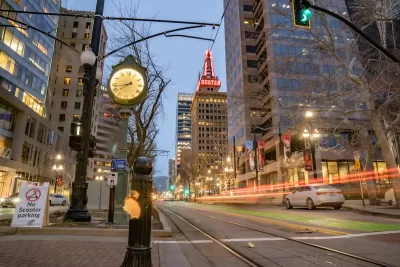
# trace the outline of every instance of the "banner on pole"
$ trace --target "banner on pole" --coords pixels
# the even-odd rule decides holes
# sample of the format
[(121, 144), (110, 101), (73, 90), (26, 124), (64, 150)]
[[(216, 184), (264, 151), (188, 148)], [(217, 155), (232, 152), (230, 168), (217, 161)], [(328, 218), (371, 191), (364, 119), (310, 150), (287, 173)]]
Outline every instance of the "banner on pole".
[(291, 144), (291, 137), (292, 136), (285, 134), (281, 136), (283, 137), (283, 139), (284, 157), (287, 161), (290, 157), (291, 149), (290, 150)]
[(313, 170), (312, 159), (311, 150), (309, 149), (305, 149), (304, 154), (304, 167), (306, 171), (311, 171)]

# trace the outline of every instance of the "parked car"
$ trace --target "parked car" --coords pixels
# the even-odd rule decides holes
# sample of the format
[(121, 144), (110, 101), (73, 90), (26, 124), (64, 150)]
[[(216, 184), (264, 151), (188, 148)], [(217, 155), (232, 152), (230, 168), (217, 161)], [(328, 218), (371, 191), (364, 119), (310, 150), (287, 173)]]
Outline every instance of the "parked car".
[(345, 199), (341, 190), (334, 187), (330, 185), (324, 184), (316, 184), (312, 185), (306, 185), (297, 187), (291, 194), (287, 195), (285, 200), (287, 209), (291, 209), (294, 207), (306, 207), (311, 210), (316, 208), (318, 206), (329, 206), (335, 209), (340, 209), (344, 203)]
[(390, 205), (391, 205), (395, 204), (396, 206), (396, 201), (393, 188), (392, 188), (387, 191), (386, 190), (385, 197), (385, 202), (386, 202)]
[(66, 197), (62, 195), (58, 194), (50, 194), (49, 197), (49, 205), (51, 206), (56, 205), (60, 205), (65, 206), (67, 203), (68, 202)]
[(5, 198), (1, 198), (0, 201), (2, 207), (5, 208), (9, 207), (14, 208), (16, 207), (16, 205), (19, 201), (19, 193), (15, 193), (15, 194)]

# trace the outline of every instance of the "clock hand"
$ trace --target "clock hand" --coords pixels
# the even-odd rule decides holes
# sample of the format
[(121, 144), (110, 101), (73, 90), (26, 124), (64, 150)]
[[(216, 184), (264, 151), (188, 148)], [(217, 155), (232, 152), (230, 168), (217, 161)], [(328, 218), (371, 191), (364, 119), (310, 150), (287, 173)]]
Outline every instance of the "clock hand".
[(127, 86), (132, 85), (132, 82), (131, 82), (127, 84), (126, 84), (123, 86), (119, 88), (118, 89), (118, 90), (122, 90), (123, 88)]
[(118, 85), (116, 84), (112, 86), (125, 86), (132, 85), (132, 82), (130, 82), (130, 83)]

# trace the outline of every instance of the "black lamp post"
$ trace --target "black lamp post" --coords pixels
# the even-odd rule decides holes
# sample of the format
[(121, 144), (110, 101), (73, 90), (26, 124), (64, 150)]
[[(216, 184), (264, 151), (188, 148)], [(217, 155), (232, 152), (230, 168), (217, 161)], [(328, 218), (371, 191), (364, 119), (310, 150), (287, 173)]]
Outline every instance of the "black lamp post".
[(91, 130), (92, 115), (96, 88), (96, 78), (101, 77), (101, 73), (97, 69), (97, 57), (99, 50), (102, 25), (102, 17), (104, 8), (105, 0), (97, 0), (96, 7), (91, 46), (92, 50), (88, 49), (81, 54), (81, 62), (84, 68), (84, 88), (83, 92), (84, 96), (84, 103), (81, 117), (80, 134), (80, 139), (81, 149), (77, 151), (76, 162), (75, 180), (72, 184), (72, 194), (70, 206), (65, 216), (64, 220), (81, 221), (91, 221), (91, 217), (89, 214), (86, 206), (88, 201), (87, 194), (88, 185), (86, 182), (90, 144), (92, 138), (90, 134)]
[(60, 154), (58, 154), (55, 159), (55, 163), (52, 168), (54, 172), (55, 176), (54, 193), (55, 194), (56, 194), (57, 188), (58, 176), (60, 172), (62, 174), (63, 169), (63, 165), (57, 165), (57, 164), (62, 158)]

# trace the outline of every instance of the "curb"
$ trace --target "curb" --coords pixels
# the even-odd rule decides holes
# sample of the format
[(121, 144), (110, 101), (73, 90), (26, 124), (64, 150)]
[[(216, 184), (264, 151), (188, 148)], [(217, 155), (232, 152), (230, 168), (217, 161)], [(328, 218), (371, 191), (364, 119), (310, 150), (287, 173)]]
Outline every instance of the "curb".
[(366, 209), (362, 209), (357, 207), (357, 208), (349, 206), (342, 206), (343, 209), (356, 212), (363, 214), (366, 214), (375, 216), (379, 216), (383, 217), (400, 219), (400, 214), (391, 214), (375, 211), (368, 210)]
[(158, 212), (161, 224), (162, 224), (164, 231), (170, 232), (172, 237), (172, 232), (170, 227), (168, 223), (167, 222), (167, 221), (163, 212), (156, 208), (156, 209)]
[[(59, 235), (82, 236), (98, 236), (121, 237), (128, 237), (129, 229), (113, 229), (91, 228), (74, 228), (54, 227), (32, 228), (3, 227), (0, 227), (0, 234), (5, 234), (28, 235)], [(172, 235), (171, 231), (159, 230), (152, 230), (151, 233), (152, 237), (171, 237)]]

